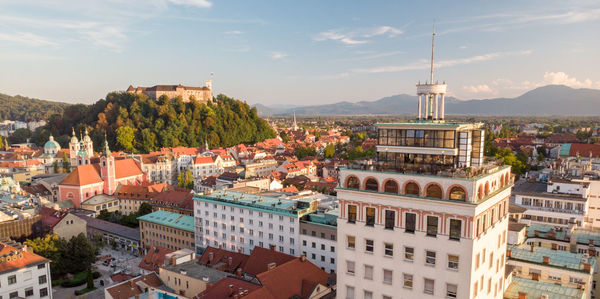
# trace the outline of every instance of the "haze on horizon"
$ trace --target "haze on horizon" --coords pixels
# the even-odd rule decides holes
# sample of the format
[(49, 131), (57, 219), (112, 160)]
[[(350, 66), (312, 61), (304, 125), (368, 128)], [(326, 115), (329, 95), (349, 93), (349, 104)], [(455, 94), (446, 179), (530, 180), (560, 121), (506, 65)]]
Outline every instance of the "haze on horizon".
[(348, 3), (344, 1), (255, 2), (202, 0), (58, 1), (25, 0), (16, 2), (0, 1), (0, 66), (0, 93), (69, 102), (92, 103), (114, 90), (125, 90), (130, 84), (137, 86), (169, 84), (202, 85), (214, 71), (213, 83), (215, 94), (223, 93), (250, 103), (304, 105), (331, 103), (344, 100), (351, 101), (372, 100), (400, 93), (415, 94), (415, 84), (428, 78), (432, 21), (436, 22), (436, 79), (449, 83), (449, 95), (462, 99), (502, 97), (513, 97), (533, 88), (549, 84), (562, 84), (576, 88), (600, 88), (600, 56), (600, 40), (594, 36), (600, 31), (600, 2), (587, 0), (573, 1), (510, 1), (479, 3), (476, 7), (468, 4), (443, 1), (424, 3), (385, 1)]

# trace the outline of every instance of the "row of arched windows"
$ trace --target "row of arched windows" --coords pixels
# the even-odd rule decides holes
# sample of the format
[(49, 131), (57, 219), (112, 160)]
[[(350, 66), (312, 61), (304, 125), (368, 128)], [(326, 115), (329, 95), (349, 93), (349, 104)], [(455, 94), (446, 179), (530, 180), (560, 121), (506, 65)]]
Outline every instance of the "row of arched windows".
[[(402, 192), (400, 192), (399, 186), (396, 181), (389, 179), (384, 182), (383, 187), (381, 191), (388, 193), (400, 193), (408, 195), (416, 195), (418, 196), (422, 194), (420, 186), (415, 182), (408, 182), (404, 184)], [(432, 183), (427, 185), (424, 191), (424, 196), (434, 198), (443, 198), (443, 191), (441, 186), (435, 183)], [(462, 201), (466, 201), (467, 194), (464, 188), (459, 186), (454, 186), (449, 190), (448, 199)], [(373, 191), (380, 191), (378, 182), (375, 178), (369, 177), (364, 182), (364, 190)], [(355, 176), (347, 176), (345, 186), (348, 189), (361, 189), (359, 179)]]
[[(491, 188), (495, 190), (499, 188), (501, 188), (510, 183), (510, 176), (508, 171), (504, 175), (500, 175), (500, 177), (498, 181), (493, 180), (491, 186), (489, 181), (479, 185), (477, 191), (477, 195), (478, 199), (481, 199), (486, 196), (491, 192)], [(496, 186), (496, 184), (497, 183), (500, 185)]]

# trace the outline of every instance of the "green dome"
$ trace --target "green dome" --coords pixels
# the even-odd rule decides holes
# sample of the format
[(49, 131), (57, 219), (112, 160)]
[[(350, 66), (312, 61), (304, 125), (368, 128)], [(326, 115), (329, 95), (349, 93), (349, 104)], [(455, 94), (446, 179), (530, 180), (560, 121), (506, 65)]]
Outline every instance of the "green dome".
[(54, 149), (60, 150), (61, 148), (59, 144), (59, 143), (54, 140), (53, 136), (50, 136), (48, 141), (45, 143), (44, 148), (46, 150), (56, 150)]

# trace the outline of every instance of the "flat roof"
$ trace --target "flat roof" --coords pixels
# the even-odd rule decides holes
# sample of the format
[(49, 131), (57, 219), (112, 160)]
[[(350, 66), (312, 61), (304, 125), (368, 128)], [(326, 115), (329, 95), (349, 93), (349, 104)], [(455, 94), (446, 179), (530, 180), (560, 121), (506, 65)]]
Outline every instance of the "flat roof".
[(194, 200), (206, 201), (235, 206), (242, 206), (253, 209), (265, 211), (271, 213), (282, 214), (297, 217), (307, 213), (309, 210), (309, 203), (301, 200), (293, 200), (285, 198), (283, 194), (279, 197), (270, 196), (266, 196), (259, 194), (249, 194), (224, 190), (220, 190), (209, 194), (194, 194)]
[(110, 222), (87, 216), (77, 215), (80, 218), (86, 221), (88, 227), (94, 228), (103, 231), (107, 232), (114, 235), (120, 236), (127, 239), (139, 242), (140, 240), (140, 236), (139, 229), (136, 229), (118, 224)]
[(387, 123), (376, 123), (375, 125), (376, 127), (395, 126), (412, 127), (416, 126), (421, 127), (427, 127), (456, 128), (468, 126), (480, 126), (483, 124), (481, 123), (455, 122), (451, 121), (427, 120), (416, 120), (407, 122)]
[[(534, 263), (541, 265), (556, 267), (581, 272), (590, 272), (584, 269), (584, 264), (582, 261), (585, 255), (578, 253), (573, 253), (569, 251), (557, 250), (553, 250), (549, 248), (541, 247), (534, 247), (533, 253), (531, 250), (531, 246), (526, 244), (519, 245), (516, 245), (509, 247), (511, 254), (510, 259)], [(595, 258), (588, 258), (587, 263), (593, 268), (596, 262)], [(549, 257), (549, 264), (543, 264), (543, 257)]]
[(521, 277), (513, 276), (511, 283), (503, 295), (503, 298), (514, 299), (519, 299), (519, 293), (526, 293), (528, 298), (540, 298), (544, 294), (549, 295), (549, 298), (577, 299), (581, 299), (585, 298), (585, 290), (553, 283), (550, 282), (536, 281)]
[(161, 210), (159, 210), (136, 218), (141, 221), (145, 221), (157, 224), (191, 232), (195, 232), (194, 225), (194, 217), (192, 216)]
[(87, 200), (81, 203), (83, 205), (96, 205), (106, 203), (111, 201), (118, 200), (116, 197), (111, 196), (103, 194), (100, 194), (93, 196)]
[(174, 272), (193, 278), (201, 280), (208, 278), (208, 283), (215, 283), (223, 278), (233, 276), (228, 273), (211, 268), (197, 263), (196, 260), (187, 262), (176, 265), (167, 265), (160, 267), (163, 269)]
[(574, 194), (556, 193), (547, 192), (547, 183), (543, 182), (532, 182), (526, 181), (515, 185), (513, 188), (513, 194), (534, 196), (551, 198), (567, 200), (586, 201), (586, 198), (582, 197), (578, 194)]

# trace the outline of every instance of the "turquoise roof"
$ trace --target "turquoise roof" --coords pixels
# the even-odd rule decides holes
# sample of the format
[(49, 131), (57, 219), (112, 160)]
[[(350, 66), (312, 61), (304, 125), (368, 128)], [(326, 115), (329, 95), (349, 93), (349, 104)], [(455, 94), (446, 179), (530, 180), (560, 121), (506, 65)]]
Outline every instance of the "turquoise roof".
[[(522, 244), (509, 247), (511, 254), (510, 259), (523, 261), (543, 265), (543, 257), (548, 257), (550, 258), (548, 266), (562, 268), (566, 268), (570, 270), (584, 272), (591, 272), (584, 269), (584, 263), (582, 263), (583, 254), (560, 250), (552, 250), (551, 248), (539, 247), (534, 247), (533, 253), (531, 250), (531, 246), (526, 244)], [(587, 260), (593, 270), (595, 266), (596, 260), (591, 258)]]
[[(555, 226), (535, 223), (531, 223), (526, 229), (528, 238), (535, 238), (535, 231), (539, 232), (537, 238), (550, 239), (567, 242), (571, 239), (567, 235), (567, 228), (563, 227), (561, 230), (557, 230)], [(600, 246), (600, 231), (590, 230), (589, 229), (577, 228), (571, 233), (572, 237), (576, 238), (578, 244), (589, 244), (590, 240), (592, 240), (594, 245)], [(554, 230), (554, 237), (549, 236), (550, 230)]]
[(306, 218), (303, 219), (304, 222), (322, 225), (337, 226), (338, 211), (337, 209), (332, 211), (324, 213), (309, 213)]
[(569, 143), (564, 143), (566, 144), (562, 144), (560, 148), (559, 156), (569, 156), (570, 152), (571, 144)]
[(166, 211), (159, 210), (143, 216), (136, 218), (141, 221), (145, 221), (174, 228), (191, 232), (194, 232), (194, 217)]
[(244, 207), (256, 210), (296, 217), (301, 216), (309, 212), (310, 210), (308, 202), (300, 200), (294, 200), (283, 198), (284, 194), (280, 197), (266, 196), (262, 196), (259, 194), (249, 194), (238, 192), (220, 190), (209, 194), (195, 194), (193, 199), (201, 201), (211, 202), (233, 206), (244, 206)]
[(45, 149), (60, 149), (60, 145), (55, 141), (54, 140), (52, 136), (50, 136), (49, 140), (45, 143), (44, 148)]
[(525, 278), (514, 276), (511, 283), (505, 292), (503, 298), (514, 299), (519, 298), (519, 293), (526, 293), (528, 299), (533, 298), (541, 298), (542, 294), (547, 294), (550, 298), (573, 299), (582, 299), (586, 298), (585, 290), (553, 283), (550, 282), (536, 281)]

